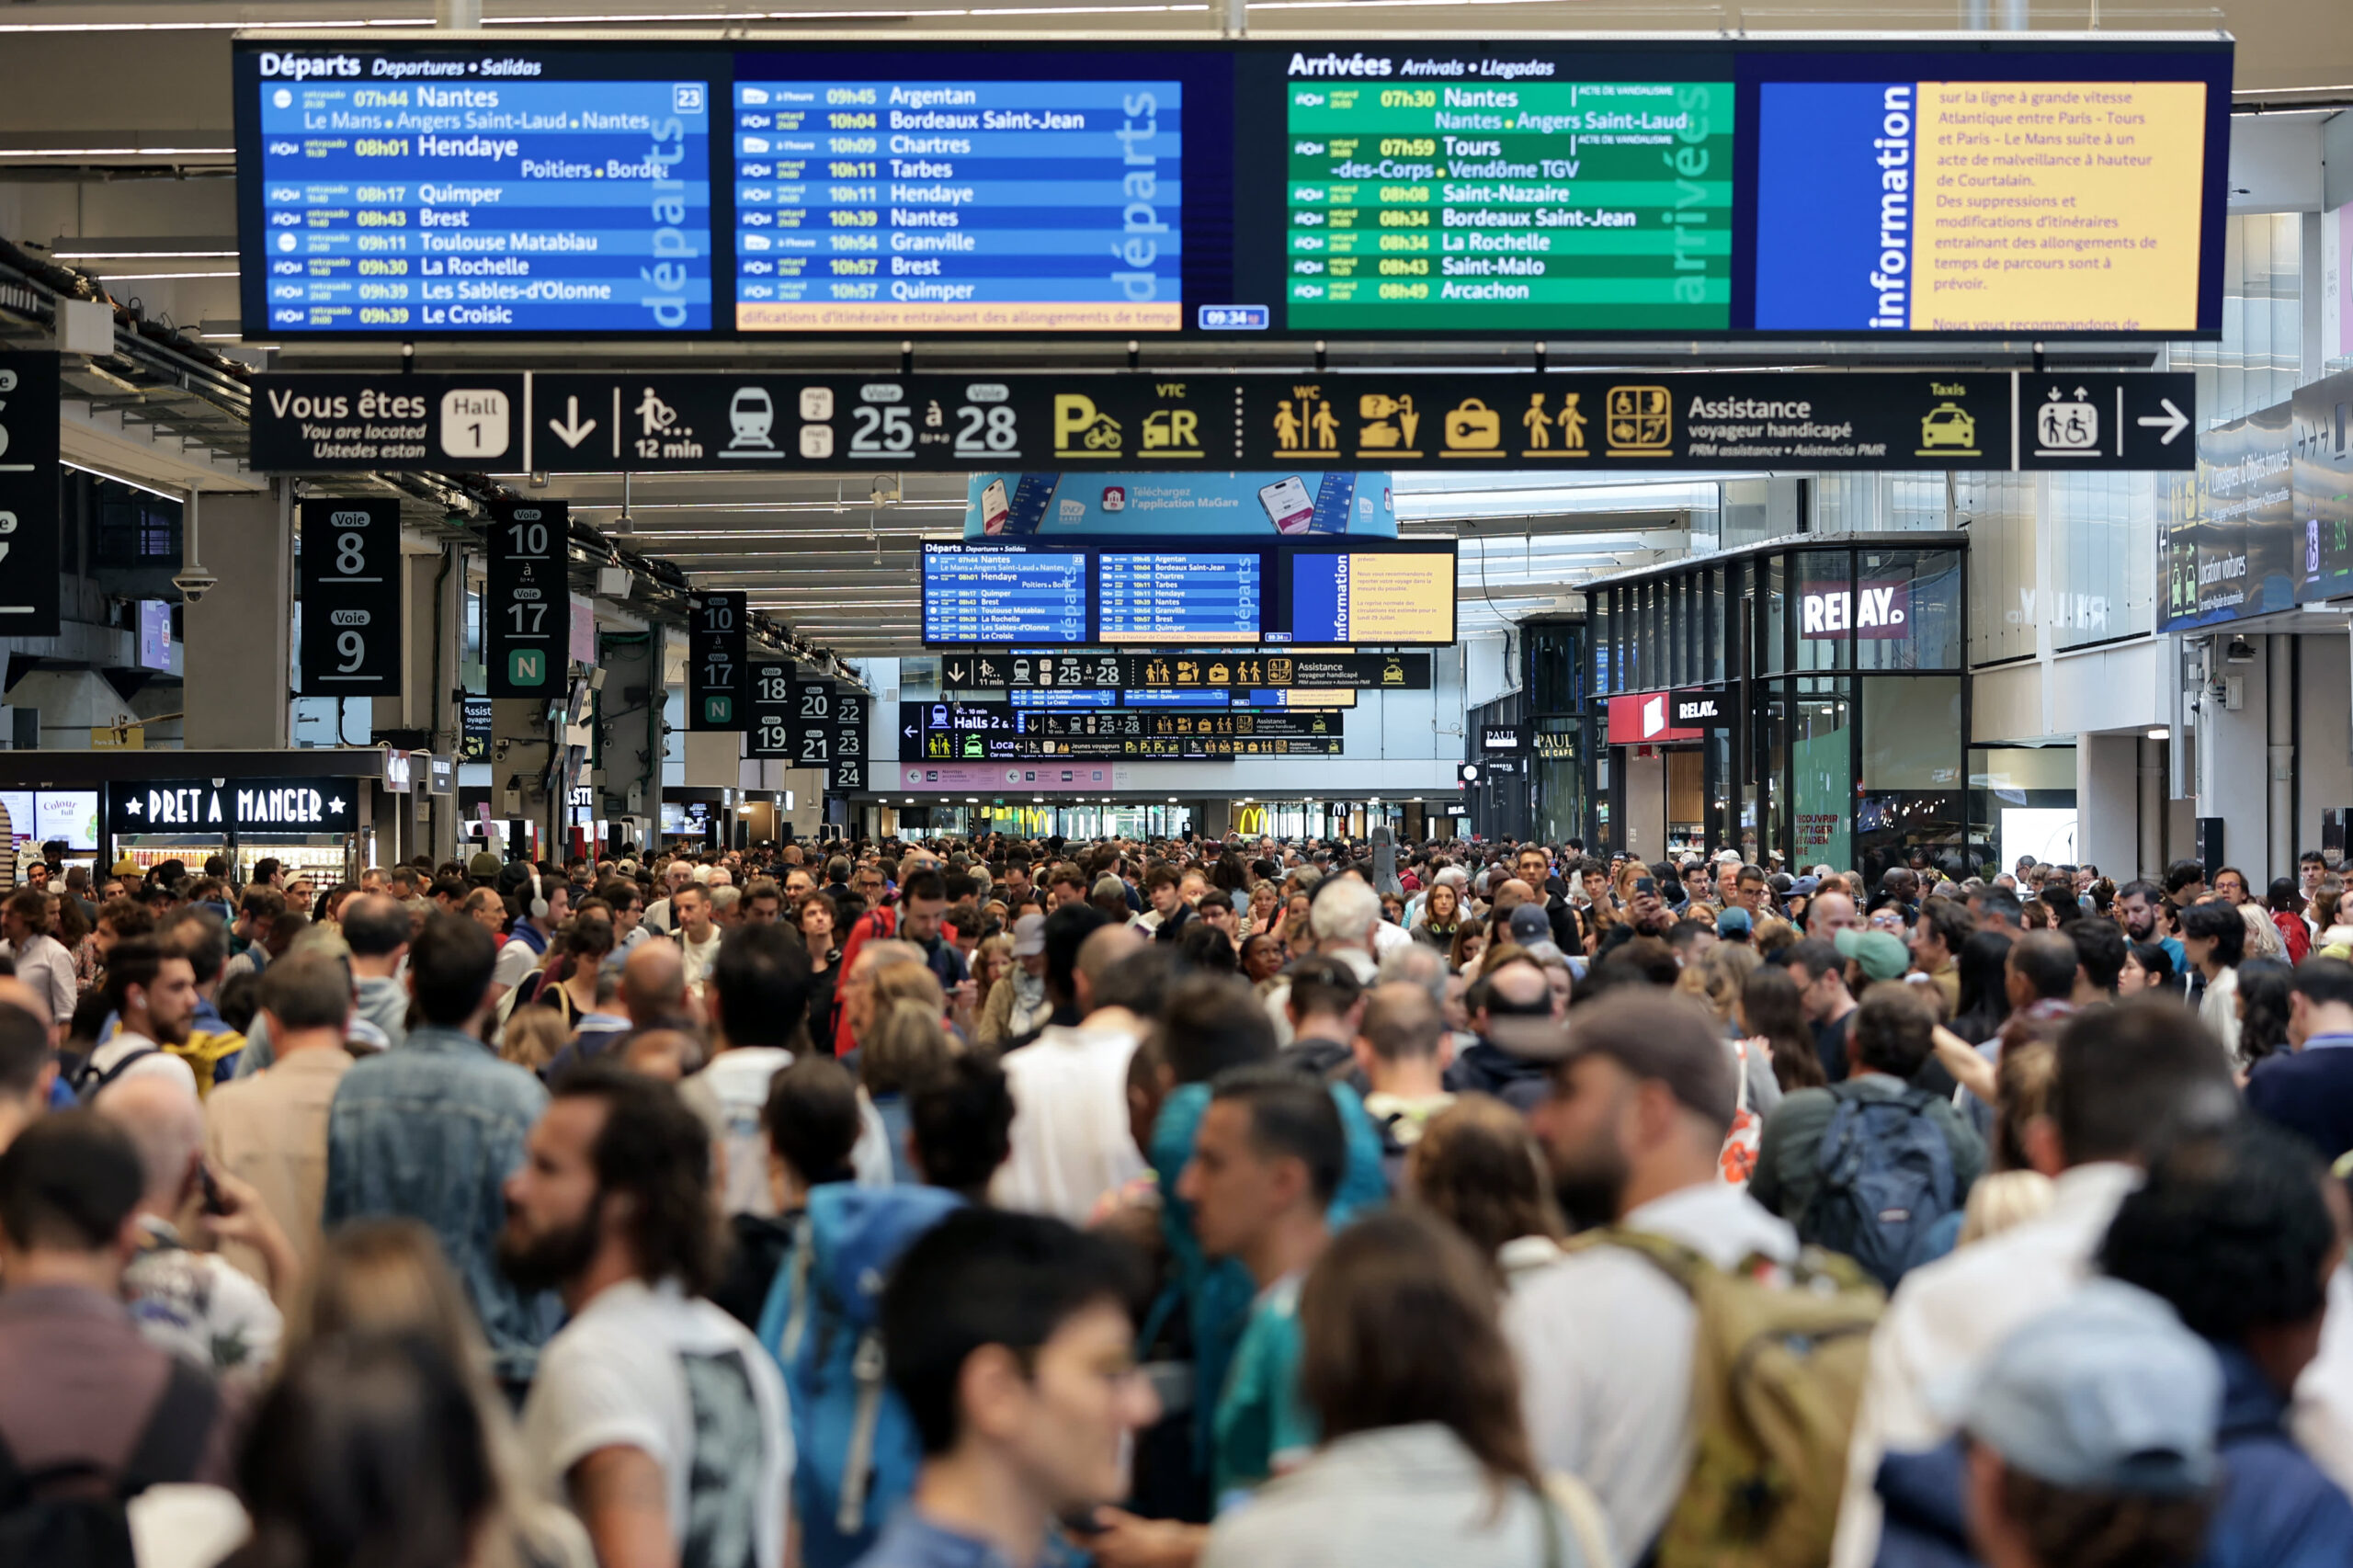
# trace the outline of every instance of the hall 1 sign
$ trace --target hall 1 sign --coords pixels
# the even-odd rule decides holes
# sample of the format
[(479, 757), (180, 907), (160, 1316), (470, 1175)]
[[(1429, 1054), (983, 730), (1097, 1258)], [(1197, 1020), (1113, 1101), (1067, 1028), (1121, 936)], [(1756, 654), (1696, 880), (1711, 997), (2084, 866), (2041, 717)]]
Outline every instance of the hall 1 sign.
[(1718, 687), (1680, 691), (1671, 694), (1671, 728), (1689, 730), (1727, 730), (1733, 727), (1734, 716), (1733, 701), (1726, 687)]
[(110, 835), (158, 833), (282, 833), (333, 834), (351, 831), (357, 824), (358, 782), (347, 778), (268, 779), (228, 784), (204, 779), (119, 783), (107, 785), (107, 826)]

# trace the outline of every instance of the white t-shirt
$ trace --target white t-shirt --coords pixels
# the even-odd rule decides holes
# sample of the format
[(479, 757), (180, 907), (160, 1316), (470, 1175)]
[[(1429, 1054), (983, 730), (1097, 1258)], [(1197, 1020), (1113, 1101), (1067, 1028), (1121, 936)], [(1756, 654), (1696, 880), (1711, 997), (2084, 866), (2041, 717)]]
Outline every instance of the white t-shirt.
[(1010, 1132), (1010, 1153), (991, 1184), (993, 1201), (1002, 1208), (1056, 1215), (1074, 1224), (1085, 1224), (1097, 1200), (1146, 1170), (1131, 1131), (1125, 1086), (1137, 1037), (1126, 1029), (1049, 1027), (1032, 1042), (1000, 1059), (1016, 1108)]
[(127, 1059), (137, 1058), (118, 1075), (109, 1081), (108, 1086), (131, 1077), (152, 1075), (168, 1077), (182, 1084), (192, 1095), (198, 1091), (194, 1073), (187, 1061), (163, 1051), (155, 1040), (119, 1027), (117, 1032), (92, 1051), (86, 1067), (92, 1081), (101, 1080)]
[(683, 967), (686, 984), (690, 987), (703, 984), (708, 982), (721, 948), (722, 931), (714, 922), (710, 937), (699, 944), (688, 940), (681, 932), (677, 939), (684, 956)]
[(494, 971), (493, 983), (510, 992), (522, 983), (540, 965), (544, 955), (521, 937), (509, 937), (500, 949)]
[(551, 1496), (570, 1503), (566, 1476), (583, 1458), (608, 1447), (637, 1448), (654, 1460), (665, 1478), (670, 1529), (681, 1561), (710, 1568), (780, 1568), (784, 1547), (787, 1496), (794, 1459), (784, 1385), (774, 1362), (747, 1330), (709, 1301), (686, 1297), (675, 1281), (653, 1287), (632, 1280), (605, 1289), (548, 1344), (521, 1416), (521, 1438), (534, 1482)]
[(722, 1158), (722, 1193), (725, 1213), (773, 1217), (775, 1210), (768, 1187), (767, 1157), (769, 1144), (761, 1119), (774, 1074), (792, 1063), (792, 1052), (775, 1047), (743, 1047), (723, 1051), (680, 1085), (681, 1096), (704, 1120)]

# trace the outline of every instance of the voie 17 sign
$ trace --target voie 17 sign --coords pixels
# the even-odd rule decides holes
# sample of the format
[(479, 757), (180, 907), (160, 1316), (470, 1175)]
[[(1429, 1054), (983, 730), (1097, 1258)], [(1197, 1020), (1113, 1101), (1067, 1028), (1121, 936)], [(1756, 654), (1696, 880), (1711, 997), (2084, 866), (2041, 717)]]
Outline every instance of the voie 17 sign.
[(568, 506), (558, 501), (494, 502), (488, 541), (488, 598), (484, 608), (488, 694), (494, 698), (548, 698), (561, 692), (568, 652), (570, 598), (563, 566), (568, 531)]
[(345, 697), (397, 696), (402, 691), (403, 634), (399, 502), (394, 498), (311, 498), (301, 503), (301, 689), (305, 694)]
[(299, 778), (233, 781), (197, 779), (108, 784), (106, 792), (107, 828), (111, 835), (165, 833), (227, 834), (232, 833), (335, 834), (351, 831), (357, 824), (358, 781), (340, 778)]
[(747, 596), (741, 591), (702, 593), (693, 604), (689, 627), (688, 674), (688, 730), (698, 732), (724, 732), (744, 730), (747, 661)]

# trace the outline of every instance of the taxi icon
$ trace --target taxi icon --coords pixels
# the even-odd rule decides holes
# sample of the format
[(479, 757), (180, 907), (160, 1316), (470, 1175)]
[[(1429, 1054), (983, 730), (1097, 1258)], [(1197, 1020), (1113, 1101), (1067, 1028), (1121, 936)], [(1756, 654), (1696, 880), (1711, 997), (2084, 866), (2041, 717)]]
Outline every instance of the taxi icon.
[(1924, 450), (1942, 447), (1973, 450), (1976, 446), (1975, 422), (1972, 415), (1953, 403), (1946, 402), (1936, 406), (1921, 420), (1921, 447)]

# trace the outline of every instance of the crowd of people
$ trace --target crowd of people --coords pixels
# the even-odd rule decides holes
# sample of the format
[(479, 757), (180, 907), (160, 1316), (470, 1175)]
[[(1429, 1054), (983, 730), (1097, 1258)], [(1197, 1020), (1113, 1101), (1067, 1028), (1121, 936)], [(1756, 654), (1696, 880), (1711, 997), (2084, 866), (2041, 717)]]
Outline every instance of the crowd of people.
[(0, 922), (0, 1562), (244, 1568), (1302, 1568), (1442, 1562), (1468, 1567), (2313, 1568), (2352, 1561), (2353, 933), (2336, 869), (2315, 854), (2256, 902), (2243, 872), (2185, 861), (2120, 887), (2091, 867), (2036, 866), (1956, 884), (1918, 865), (1790, 876), (1728, 853), (1653, 863), (1540, 844), (1030, 840), (989, 836), (506, 862), (489, 851), (316, 887), (273, 863), (66, 870), (28, 854)]

